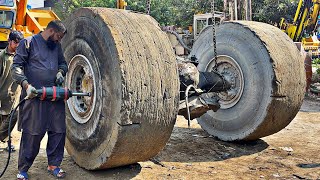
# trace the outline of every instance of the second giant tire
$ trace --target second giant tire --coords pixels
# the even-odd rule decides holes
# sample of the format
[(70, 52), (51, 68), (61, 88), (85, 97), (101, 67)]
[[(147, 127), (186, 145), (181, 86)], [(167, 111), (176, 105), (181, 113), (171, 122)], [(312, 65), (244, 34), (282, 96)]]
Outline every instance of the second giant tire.
[(162, 32), (155, 20), (149, 16), (141, 14), (137, 14), (121, 10), (102, 8), (82, 8), (73, 13), (65, 22), (68, 32), (62, 43), (65, 57), (69, 65), (69, 70), (66, 80), (66, 84), (71, 90), (91, 92), (91, 97), (73, 97), (68, 100), (67, 121), (67, 133), (66, 148), (68, 152), (78, 165), (87, 169), (102, 169), (125, 165), (147, 160), (157, 154), (165, 145), (171, 134), (175, 121), (178, 109), (179, 93), (179, 84), (175, 56), (166, 34)]
[(209, 133), (223, 140), (229, 141), (240, 140), (253, 140), (276, 133), (288, 125), (293, 119), (297, 113), (303, 101), (305, 84), (305, 76), (303, 60), (297, 48), (289, 37), (277, 28), (267, 24), (255, 22), (241, 21), (236, 22), (227, 22), (217, 27), (216, 32), (217, 62), (213, 61), (214, 53), (212, 44), (212, 26), (204, 29), (194, 45), (190, 56), (196, 56), (199, 62), (198, 69), (201, 71), (208, 71), (217, 70), (232, 82), (233, 89), (219, 94), (221, 98), (220, 103), (222, 104), (221, 109), (216, 112), (209, 112), (198, 119), (199, 124)]

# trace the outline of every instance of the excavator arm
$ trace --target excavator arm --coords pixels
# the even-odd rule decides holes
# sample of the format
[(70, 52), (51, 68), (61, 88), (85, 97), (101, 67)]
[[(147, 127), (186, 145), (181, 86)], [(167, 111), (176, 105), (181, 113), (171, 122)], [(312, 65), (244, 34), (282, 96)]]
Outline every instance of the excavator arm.
[(44, 29), (50, 21), (55, 19), (59, 19), (58, 17), (52, 10), (48, 9), (32, 9), (28, 10), (27, 7), (27, 0), (17, 0), (17, 8), (16, 29), (19, 30), (24, 31), (28, 31), (33, 34), (38, 33)]
[[(303, 32), (307, 27), (312, 26), (313, 23), (314, 25), (317, 18), (318, 10), (318, 6), (317, 1), (311, 0), (300, 0), (298, 4), (298, 6), (292, 24), (287, 24), (285, 31), (289, 36), (291, 38), (295, 41), (301, 41), (302, 36), (304, 32)], [(283, 23), (284, 23), (284, 19), (281, 20), (280, 24), (281, 28)]]
[(20, 26), (18, 25), (23, 26), (25, 23), (25, 19), (27, 11), (27, 2), (29, 1), (25, 0), (19, 0), (15, 1), (17, 2), (17, 11), (16, 22), (16, 26)]
[(127, 3), (125, 0), (117, 0), (117, 9), (126, 9)]
[(288, 23), (284, 18), (281, 19), (280, 24), (280, 29), (281, 29), (288, 34), (288, 36), (296, 42), (302, 42), (302, 44), (304, 48), (304, 50), (311, 52), (313, 56), (318, 56), (319, 54), (320, 43), (318, 39), (314, 36), (317, 32), (316, 32), (320, 7), (320, 0), (299, 0), (299, 1), (295, 15), (292, 23)]

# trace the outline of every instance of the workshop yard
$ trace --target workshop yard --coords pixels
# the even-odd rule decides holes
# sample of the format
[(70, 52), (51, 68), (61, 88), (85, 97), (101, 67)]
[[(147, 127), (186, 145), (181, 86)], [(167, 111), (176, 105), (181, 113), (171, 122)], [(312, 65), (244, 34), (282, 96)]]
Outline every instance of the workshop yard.
[[(191, 124), (192, 128), (188, 129), (186, 120), (179, 116), (170, 139), (164, 149), (154, 158), (149, 161), (141, 162), (128, 166), (98, 171), (91, 171), (85, 170), (79, 167), (66, 152), (62, 166), (67, 172), (67, 179), (87, 180), (88, 179), (320, 179), (320, 156), (319, 152), (320, 144), (320, 100), (309, 98), (304, 100), (303, 105), (292, 123), (280, 132), (253, 142), (243, 142), (233, 143), (220, 141), (212, 137), (202, 130), (200, 126), (193, 120)], [(56, 179), (47, 173), (46, 168), (46, 155), (45, 151), (46, 137), (42, 142), (40, 152), (29, 172), (30, 180)], [(2, 179), (16, 179), (18, 151), (14, 151), (8, 169)], [(15, 130), (12, 135), (14, 145), (18, 150), (21, 133)], [(6, 151), (1, 150), (0, 155), (0, 167), (2, 171), (8, 155)], [(3, 147), (7, 144), (0, 144)]]

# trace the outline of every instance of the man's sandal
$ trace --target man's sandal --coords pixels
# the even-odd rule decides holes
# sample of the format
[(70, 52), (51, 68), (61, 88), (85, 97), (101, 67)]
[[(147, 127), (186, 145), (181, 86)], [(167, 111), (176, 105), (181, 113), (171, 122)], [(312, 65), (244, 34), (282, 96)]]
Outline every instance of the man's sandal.
[(28, 180), (28, 176), (27, 172), (19, 172), (17, 175), (17, 180)]
[(58, 167), (57, 167), (53, 169), (48, 169), (48, 172), (54, 176), (54, 177), (59, 178), (61, 179), (65, 177), (66, 173), (65, 171)]

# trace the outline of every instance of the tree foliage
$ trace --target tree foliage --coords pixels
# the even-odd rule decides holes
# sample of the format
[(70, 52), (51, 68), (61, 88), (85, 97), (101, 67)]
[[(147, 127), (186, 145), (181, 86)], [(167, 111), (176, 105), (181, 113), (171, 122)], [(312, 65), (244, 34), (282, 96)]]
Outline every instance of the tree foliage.
[(289, 20), (293, 19), (297, 6), (297, 1), (289, 0), (255, 0), (253, 4), (253, 20), (273, 24), (279, 22), (282, 17)]
[(57, 1), (55, 4), (54, 11), (57, 13), (60, 18), (60, 19), (64, 19), (72, 13), (75, 9), (83, 7), (106, 7), (115, 8), (116, 4), (115, 5), (115, 0), (60, 0), (62, 1)]
[[(210, 13), (211, 4), (212, 0), (151, 0), (151, 16), (155, 18), (161, 26), (173, 25), (177, 26), (186, 27), (193, 23), (193, 14), (206, 13)], [(279, 22), (281, 17), (285, 17), (287, 19), (293, 18), (296, 8), (297, 4), (297, 0), (252, 0), (253, 20), (258, 21), (269, 23)], [(116, 0), (62, 0), (57, 2), (54, 9), (62, 20), (69, 15), (74, 9), (82, 7), (105, 7), (114, 8), (116, 5)], [(140, 12), (145, 12), (146, 6), (146, 0), (126, 0), (128, 4), (127, 10), (130, 10)], [(215, 0), (215, 11), (223, 11), (223, 0)], [(244, 15), (240, 13), (239, 17), (244, 17)], [(242, 13), (244, 12), (242, 11), (239, 12)], [(240, 2), (244, 2), (243, 0)]]

